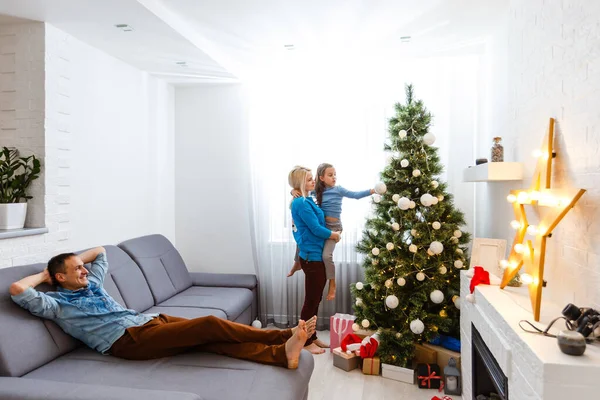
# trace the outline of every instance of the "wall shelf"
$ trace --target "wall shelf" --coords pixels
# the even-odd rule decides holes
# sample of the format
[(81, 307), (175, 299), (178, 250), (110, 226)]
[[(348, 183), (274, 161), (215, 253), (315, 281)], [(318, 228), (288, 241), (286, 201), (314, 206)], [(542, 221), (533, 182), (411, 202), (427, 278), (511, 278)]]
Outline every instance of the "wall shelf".
[(474, 166), (465, 169), (463, 173), (463, 181), (468, 182), (483, 182), (506, 181), (515, 181), (523, 179), (523, 164), (518, 162), (490, 162)]

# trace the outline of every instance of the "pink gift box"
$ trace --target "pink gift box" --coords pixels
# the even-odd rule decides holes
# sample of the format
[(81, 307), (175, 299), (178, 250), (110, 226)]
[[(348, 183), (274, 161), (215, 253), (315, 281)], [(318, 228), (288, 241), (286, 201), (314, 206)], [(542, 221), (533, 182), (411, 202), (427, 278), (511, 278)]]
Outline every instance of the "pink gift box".
[(330, 353), (336, 348), (341, 347), (341, 342), (346, 335), (353, 332), (352, 328), (355, 318), (353, 315), (337, 313), (330, 317)]

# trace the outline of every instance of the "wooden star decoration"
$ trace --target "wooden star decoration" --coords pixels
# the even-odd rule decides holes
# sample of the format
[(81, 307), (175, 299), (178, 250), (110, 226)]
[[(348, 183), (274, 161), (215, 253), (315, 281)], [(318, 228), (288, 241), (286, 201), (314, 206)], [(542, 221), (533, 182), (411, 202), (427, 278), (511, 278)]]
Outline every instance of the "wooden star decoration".
[[(523, 190), (512, 190), (506, 200), (512, 203), (516, 221), (512, 221), (513, 227), (517, 229), (506, 266), (501, 284), (501, 290), (515, 277), (522, 266), (524, 266), (527, 279), (523, 279), (523, 283), (528, 284), (535, 322), (540, 320), (540, 315), (546, 245), (547, 240), (551, 235), (553, 230), (586, 191), (572, 188), (556, 189), (551, 188), (552, 162), (555, 155), (553, 148), (554, 130), (555, 120), (551, 117), (548, 132), (543, 143), (543, 147), (537, 155), (538, 160), (530, 188)], [(539, 213), (539, 222), (537, 226), (529, 225), (525, 206), (532, 206)], [(535, 236), (534, 241), (525, 239), (527, 234)]]

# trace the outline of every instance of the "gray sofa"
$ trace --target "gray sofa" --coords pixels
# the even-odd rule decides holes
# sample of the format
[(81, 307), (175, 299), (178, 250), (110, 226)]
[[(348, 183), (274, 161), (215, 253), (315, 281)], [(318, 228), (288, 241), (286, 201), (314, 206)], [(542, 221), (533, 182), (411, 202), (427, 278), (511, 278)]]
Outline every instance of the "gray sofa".
[[(91, 399), (97, 400), (104, 399), (202, 399), (206, 400), (241, 399), (307, 399), (308, 385), (314, 365), (312, 354), (302, 350), (298, 370), (289, 370), (207, 353), (187, 353), (173, 357), (146, 361), (129, 361), (99, 354), (67, 335), (52, 322), (35, 317), (12, 302), (7, 291), (11, 283), (45, 268), (45, 263), (0, 269), (0, 399)], [(246, 324), (251, 323), (257, 313), (257, 281), (255, 275), (189, 273), (179, 253), (167, 239), (160, 235), (151, 235), (126, 241), (116, 246), (105, 246), (110, 267), (105, 280), (105, 290), (124, 306), (142, 312), (154, 312), (189, 318), (211, 315)], [(41, 285), (38, 290), (50, 290)]]

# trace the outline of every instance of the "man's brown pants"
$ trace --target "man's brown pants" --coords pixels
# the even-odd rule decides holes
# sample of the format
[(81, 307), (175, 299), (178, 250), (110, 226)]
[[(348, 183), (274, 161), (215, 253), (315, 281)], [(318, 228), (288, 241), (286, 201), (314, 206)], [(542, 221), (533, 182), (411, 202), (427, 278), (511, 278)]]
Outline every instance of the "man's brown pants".
[(291, 329), (283, 330), (262, 330), (212, 316), (203, 317), (192, 319), (187, 319), (161, 314), (142, 326), (128, 328), (123, 336), (116, 341), (109, 350), (110, 354), (120, 358), (136, 360), (142, 360), (166, 357), (190, 351), (207, 352), (253, 361), (260, 363), (287, 367), (287, 360), (285, 352), (285, 343), (292, 335)]

